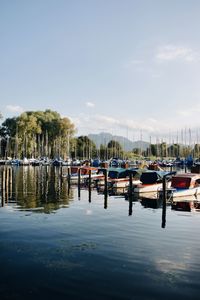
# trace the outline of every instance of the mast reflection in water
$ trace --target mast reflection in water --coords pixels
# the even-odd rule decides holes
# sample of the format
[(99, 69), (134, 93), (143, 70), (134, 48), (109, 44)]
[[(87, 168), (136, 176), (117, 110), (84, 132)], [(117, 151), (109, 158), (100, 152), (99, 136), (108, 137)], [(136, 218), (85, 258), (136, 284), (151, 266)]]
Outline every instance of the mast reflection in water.
[(200, 241), (198, 237), (198, 228), (200, 228), (200, 213), (195, 211), (185, 212), (172, 210), (170, 205), (164, 206), (156, 200), (130, 198), (126, 200), (124, 196), (120, 194), (99, 193), (93, 188), (73, 186), (69, 187), (66, 178), (61, 178), (61, 169), (48, 167), (19, 167), (13, 169), (5, 189), (1, 182), (0, 233), (0, 287), (2, 299), (34, 299), (38, 298), (59, 299), (137, 299), (199, 299), (199, 291), (200, 265), (199, 261)]

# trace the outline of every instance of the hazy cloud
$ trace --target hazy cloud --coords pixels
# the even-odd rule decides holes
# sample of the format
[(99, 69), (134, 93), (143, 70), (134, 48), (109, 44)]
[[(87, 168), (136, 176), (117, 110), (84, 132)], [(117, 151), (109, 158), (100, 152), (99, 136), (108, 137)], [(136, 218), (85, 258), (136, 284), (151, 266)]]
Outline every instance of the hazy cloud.
[(21, 113), (25, 110), (21, 107), (19, 106), (10, 105), (8, 105), (6, 106), (6, 110), (7, 110), (11, 112), (14, 112)]
[(177, 114), (184, 117), (189, 116), (196, 115), (194, 114), (199, 114), (200, 112), (200, 104), (198, 104), (194, 106), (185, 110), (181, 110), (177, 111)]
[(156, 59), (159, 61), (168, 61), (181, 60), (189, 62), (199, 61), (199, 54), (195, 51), (190, 48), (181, 46), (170, 45), (167, 45), (159, 47), (156, 55)]
[(103, 115), (96, 115), (93, 117), (93, 121), (97, 120), (96, 121), (97, 123), (103, 124), (105, 128), (120, 128), (126, 130), (131, 130), (136, 131), (141, 130), (147, 132), (154, 132), (158, 127), (158, 121), (153, 118), (149, 118), (145, 120), (139, 120), (133, 119), (135, 120), (124, 118), (114, 118), (109, 116)]
[(87, 102), (85, 103), (87, 107), (93, 108), (95, 105), (95, 104), (91, 102)]
[[(186, 115), (183, 114), (187, 111), (179, 111), (175, 120), (174, 118), (166, 121), (161, 117), (157, 119), (153, 118), (139, 118), (129, 119), (124, 117), (116, 118), (106, 115), (98, 115), (100, 114), (93, 115), (79, 114), (76, 118), (72, 118), (75, 124), (78, 129), (77, 134), (80, 135), (86, 135), (90, 133), (94, 133), (107, 132), (113, 134), (138, 138), (148, 141), (150, 136), (151, 136), (153, 142), (156, 142), (156, 139), (160, 138), (168, 140), (169, 138), (169, 131), (170, 133), (170, 138), (177, 139), (177, 130), (181, 131), (180, 130), (185, 127), (186, 123)], [(195, 124), (186, 124), (189, 126), (194, 126), (198, 121), (197, 117), (192, 119), (197, 119)], [(179, 123), (179, 128), (177, 128), (177, 120)], [(193, 113), (194, 110), (191, 109), (190, 113)], [(200, 113), (200, 105), (198, 108)]]

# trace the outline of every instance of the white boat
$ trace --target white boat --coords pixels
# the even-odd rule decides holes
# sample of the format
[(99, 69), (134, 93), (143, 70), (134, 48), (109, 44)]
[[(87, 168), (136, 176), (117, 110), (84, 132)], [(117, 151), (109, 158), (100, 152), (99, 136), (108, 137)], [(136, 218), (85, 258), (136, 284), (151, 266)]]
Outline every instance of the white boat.
[[(128, 178), (119, 178), (112, 182), (112, 188), (127, 188), (130, 184), (130, 179)], [(142, 182), (138, 179), (133, 179), (132, 182), (133, 185), (138, 185)]]
[(91, 176), (91, 178), (93, 181), (99, 179), (103, 179), (104, 177), (103, 173), (98, 173), (99, 169), (95, 167), (85, 166), (71, 166), (68, 171), (68, 174), (64, 174), (61, 176), (66, 177), (68, 177), (69, 176), (71, 182), (74, 183), (78, 183), (79, 177), (79, 171), (80, 173), (80, 181), (82, 182), (86, 182)]
[(112, 188), (125, 188), (129, 187), (130, 183), (130, 175), (132, 175), (132, 185), (137, 185), (141, 184), (140, 177), (142, 173), (146, 171), (146, 169), (128, 168), (130, 169), (126, 169), (123, 171), (121, 173), (122, 178), (117, 178), (112, 180)]
[[(168, 199), (172, 199), (182, 197), (193, 196), (197, 196), (200, 192), (200, 174), (190, 173), (181, 173), (183, 174), (178, 174), (172, 177), (171, 183), (171, 187), (166, 189), (166, 194)], [(158, 192), (158, 197), (162, 198), (163, 192), (161, 188)]]
[[(137, 194), (151, 193), (153, 192), (157, 193), (160, 188), (161, 190), (163, 177), (170, 173), (169, 172), (161, 171), (147, 171), (143, 173), (142, 174), (140, 178), (141, 184), (135, 186), (133, 191)], [(170, 187), (171, 183), (169, 182), (171, 181), (167, 182), (167, 187)]]
[[(89, 178), (91, 175), (91, 179), (94, 181), (95, 180), (104, 178), (104, 175), (100, 174), (90, 174), (92, 175), (86, 174), (80, 174), (80, 180), (81, 182), (85, 182), (90, 179)], [(73, 183), (78, 183), (79, 177), (77, 174), (72, 174), (70, 177), (70, 181)]]

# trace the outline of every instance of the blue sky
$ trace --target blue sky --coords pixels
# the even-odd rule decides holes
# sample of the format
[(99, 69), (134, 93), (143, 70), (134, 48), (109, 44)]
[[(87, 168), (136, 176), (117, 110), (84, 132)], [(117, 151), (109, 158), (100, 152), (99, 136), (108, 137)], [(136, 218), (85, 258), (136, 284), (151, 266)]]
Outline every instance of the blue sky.
[(4, 118), (20, 115), (21, 111), (50, 109), (58, 111), (63, 116), (69, 117), (76, 125), (78, 135), (104, 131), (122, 135), (127, 135), (131, 139), (138, 139), (141, 133), (146, 140), (149, 136), (167, 136), (184, 128), (199, 128), (200, 98), (200, 17), (200, 1), (195, 0), (58, 0), (0, 0), (0, 110)]

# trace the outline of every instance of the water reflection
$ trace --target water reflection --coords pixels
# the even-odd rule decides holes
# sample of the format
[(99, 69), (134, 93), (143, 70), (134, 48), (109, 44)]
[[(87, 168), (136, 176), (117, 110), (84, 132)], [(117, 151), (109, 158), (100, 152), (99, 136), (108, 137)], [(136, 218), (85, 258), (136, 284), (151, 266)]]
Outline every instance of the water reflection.
[(1, 181), (1, 202), (3, 207), (5, 204), (12, 205), (19, 208), (48, 213), (58, 209), (63, 206), (69, 206), (69, 202), (73, 200), (73, 190), (69, 188), (67, 184), (60, 175), (60, 168), (45, 166), (47, 167), (38, 167), (26, 166), (20, 167), (10, 168), (12, 172), (12, 179), (8, 185), (4, 188)]
[[(81, 200), (81, 190), (88, 190), (88, 202), (92, 203), (92, 192), (95, 188), (90, 185), (79, 185), (71, 188), (70, 183), (67, 179), (62, 177), (63, 170), (61, 168), (48, 166), (44, 167), (40, 167), (24, 166), (25, 167), (4, 168), (6, 180), (4, 179), (7, 183), (5, 188), (2, 188), (1, 201), (2, 206), (7, 205), (14, 207), (18, 209), (44, 213), (50, 213), (62, 207), (68, 207), (74, 199), (74, 194), (77, 189), (78, 200)], [(98, 194), (103, 194), (104, 196), (103, 208), (108, 209), (108, 197), (123, 197), (123, 200), (127, 201), (127, 206), (128, 216), (133, 216), (133, 202), (140, 202), (143, 207), (156, 209), (162, 207), (162, 201), (156, 199), (140, 198), (136, 195), (132, 194), (126, 194), (126, 198), (124, 195), (125, 189), (119, 189), (108, 190), (104, 188), (96, 190)], [(162, 215), (162, 226), (164, 229), (166, 222), (166, 207), (163, 206)]]
[[(122, 197), (123, 200), (127, 201), (127, 206), (128, 216), (133, 216), (133, 202), (138, 202), (145, 208), (162, 209), (161, 216), (162, 222), (160, 227), (165, 228), (166, 224), (166, 204), (163, 205), (162, 199), (157, 199), (156, 195), (148, 194), (142, 198), (135, 194), (130, 194), (123, 188), (116, 188), (111, 190), (104, 187), (97, 188), (93, 185), (79, 184), (81, 185), (71, 187), (69, 182), (66, 177), (62, 177), (63, 172), (62, 168), (49, 166), (42, 167), (23, 166), (25, 167), (0, 167), (1, 175), (1, 205), (2, 207), (6, 205), (12, 206), (18, 209), (29, 210), (39, 212), (50, 213), (62, 207), (68, 207), (73, 200), (76, 192), (78, 196), (78, 200), (81, 200), (81, 191), (84, 189), (88, 191), (88, 201), (90, 204), (93, 200), (94, 194), (94, 190), (99, 194), (104, 196), (104, 201), (102, 205), (104, 209), (108, 209), (108, 197)], [(184, 209), (185, 206), (178, 204), (178, 209)], [(169, 205), (173, 208), (177, 208), (170, 203)], [(190, 201), (186, 204), (194, 203)]]
[[(0, 286), (2, 299), (34, 299), (38, 298), (59, 299), (103, 299), (107, 300), (116, 299), (132, 299), (134, 294), (135, 299), (190, 299), (190, 291), (194, 299), (199, 297), (199, 256), (200, 242), (194, 233), (200, 222), (198, 216), (188, 218), (183, 214), (170, 209), (167, 204), (163, 207), (162, 200), (143, 198), (138, 198), (133, 195), (128, 194), (126, 198), (117, 192), (112, 196), (105, 190), (99, 195), (94, 187), (84, 186), (79, 187), (80, 198), (78, 202), (78, 187), (70, 188), (66, 178), (62, 179), (59, 168), (19, 167), (12, 170), (12, 178), (6, 188), (2, 190), (4, 205), (9, 208), (9, 206), (19, 209), (43, 212), (38, 214), (19, 212), (12, 208), (12, 215), (8, 209), (1, 209), (0, 249), (1, 247), (0, 264), (2, 268)], [(71, 209), (61, 209), (60, 213), (44, 215), (55, 211), (59, 207), (67, 207)], [(173, 225), (166, 228), (166, 210), (167, 211), (167, 221)], [(160, 227), (165, 228), (164, 233)]]

